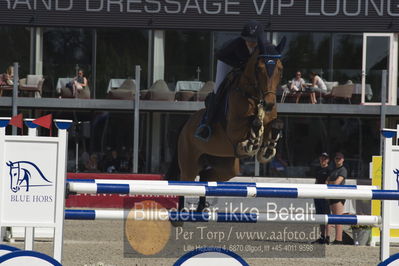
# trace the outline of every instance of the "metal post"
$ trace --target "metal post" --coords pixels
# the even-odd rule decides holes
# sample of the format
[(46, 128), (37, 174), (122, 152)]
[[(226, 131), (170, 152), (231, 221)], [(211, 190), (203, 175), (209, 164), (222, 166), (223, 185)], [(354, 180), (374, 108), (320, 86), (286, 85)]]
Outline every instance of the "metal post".
[(333, 33), (331, 33), (330, 36), (331, 37), (330, 40), (329, 58), (329, 68), (328, 79), (331, 81), (333, 81), (333, 76), (334, 58), (334, 40), (335, 34)]
[(147, 77), (147, 87), (149, 87), (149, 84), (152, 84), (154, 71), (154, 38), (154, 31), (152, 30), (148, 30), (148, 39), (149, 37), (148, 43), (149, 41), (148, 50), (148, 58)]
[(31, 74), (35, 73), (36, 52), (36, 29), (35, 27), (31, 27), (30, 30), (30, 54), (29, 69), (29, 73)]
[(260, 175), (260, 165), (257, 159), (255, 157), (254, 161), (255, 159), (255, 168), (254, 175), (257, 177), (261, 176)]
[(199, 66), (198, 65), (196, 70), (197, 74), (197, 81), (200, 81), (200, 74), (201, 70)]
[[(18, 94), (19, 75), (19, 64), (16, 62), (14, 62), (13, 65), (14, 70), (13, 83), (14, 83), (13, 85), (12, 104), (12, 116), (16, 116), (18, 112), (17, 102)], [(17, 129), (16, 127), (12, 127), (12, 135), (17, 135)]]
[(76, 173), (79, 172), (79, 145), (81, 130), (81, 123), (79, 120), (75, 125), (75, 171)]
[[(381, 100), (380, 119), (380, 129), (381, 129), (385, 128), (386, 112), (386, 100), (387, 82), (387, 78), (388, 74), (387, 70), (382, 70), (381, 92)], [(384, 138), (381, 134), (380, 136), (380, 153), (382, 156), (383, 152)]]
[[(383, 200), (381, 203), (381, 207), (382, 225), (380, 233), (380, 260), (382, 261), (386, 259), (390, 256), (390, 215), (389, 211), (390, 207), (390, 201)], [(388, 138), (384, 138), (381, 133), (380, 138), (380, 153), (383, 157), (382, 174), (382, 189), (388, 189), (387, 178), (385, 178), (386, 172), (391, 167), (390, 162), (391, 156), (387, 156), (388, 153), (391, 154), (392, 148), (392, 139)], [(387, 70), (382, 70), (381, 93), (381, 99), (380, 122), (380, 127), (381, 129), (385, 128), (385, 124), (386, 108), (385, 104), (386, 102), (386, 94)]]
[(95, 29), (93, 29), (92, 40), (92, 73), (91, 78), (92, 82), (90, 86), (91, 90), (92, 97), (90, 98), (96, 99), (96, 71), (97, 53), (97, 30)]
[(215, 59), (214, 55), (215, 47), (214, 43), (215, 39), (215, 32), (212, 32), (210, 36), (211, 36), (210, 40), (209, 59), (210, 64), (209, 73), (209, 79), (207, 80), (214, 80), (214, 59)]
[(134, 130), (133, 149), (133, 173), (138, 173), (138, 167), (139, 145), (139, 111), (140, 89), (140, 74), (141, 68), (138, 64), (135, 67), (135, 76), (136, 88), (134, 100), (134, 122), (133, 127), (134, 125), (133, 132)]

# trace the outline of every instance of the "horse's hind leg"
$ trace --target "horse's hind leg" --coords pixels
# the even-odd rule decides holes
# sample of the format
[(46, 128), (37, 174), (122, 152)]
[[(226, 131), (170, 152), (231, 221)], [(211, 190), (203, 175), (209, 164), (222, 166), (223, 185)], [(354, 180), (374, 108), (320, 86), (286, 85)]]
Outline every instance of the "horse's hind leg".
[[(214, 176), (215, 174), (213, 170), (214, 169), (208, 168), (203, 170), (199, 173), (200, 179), (201, 183), (202, 182), (210, 177)], [(206, 197), (204, 196), (200, 196), (196, 212), (201, 212), (207, 207), (208, 207), (206, 203)]]
[[(180, 169), (182, 169), (181, 181), (195, 181), (198, 171), (198, 167), (197, 166), (194, 172), (194, 169), (187, 169), (186, 171), (182, 168)], [(179, 196), (178, 199), (179, 199), (178, 208), (179, 212), (180, 210), (181, 212), (185, 205), (185, 197), (183, 196)]]
[[(200, 172), (200, 181), (204, 182), (213, 181), (227, 181), (238, 174), (239, 170), (239, 160), (235, 158), (223, 158), (213, 157), (209, 160), (212, 165), (205, 169)], [(206, 197), (200, 197), (197, 208), (197, 212), (202, 212), (207, 207)]]
[[(195, 179), (199, 171), (199, 154), (197, 154), (192, 150), (188, 152), (187, 151), (183, 154), (179, 153), (179, 166), (181, 170), (180, 177), (180, 181), (195, 181)], [(185, 205), (185, 200), (184, 196), (179, 196), (178, 211), (182, 211)]]

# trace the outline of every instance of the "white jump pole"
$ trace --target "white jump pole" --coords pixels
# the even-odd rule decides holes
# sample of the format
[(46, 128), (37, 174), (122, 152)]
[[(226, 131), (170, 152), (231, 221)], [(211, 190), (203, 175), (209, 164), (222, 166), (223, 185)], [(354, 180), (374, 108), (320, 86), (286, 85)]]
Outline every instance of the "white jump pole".
[(163, 209), (159, 210), (155, 209), (151, 210), (145, 209), (119, 210), (85, 210), (67, 209), (65, 212), (65, 219), (70, 220), (118, 220), (129, 219), (139, 221), (166, 221), (199, 222), (208, 222), (227, 223), (231, 222), (246, 223), (270, 223), (313, 224), (340, 224), (363, 225), (372, 225), (377, 226), (382, 222), (379, 216), (355, 215), (330, 215), (314, 214), (294, 215), (294, 217), (277, 215), (278, 214), (273, 212), (265, 213), (234, 213), (212, 212), (180, 212)]
[(159, 195), (182, 196), (214, 196), (237, 197), (242, 197), (283, 198), (308, 198), (337, 199), (341, 198), (346, 199), (369, 200), (375, 199), (388, 200), (399, 200), (399, 190), (349, 189), (336, 188), (334, 189), (324, 188), (316, 189), (312, 188), (266, 187), (249, 187), (244, 185), (230, 186), (208, 186), (204, 185), (200, 186), (180, 185), (147, 185), (117, 184), (110, 184), (75, 182), (68, 182), (69, 192), (81, 194), (95, 194), (100, 193), (111, 194), (146, 195)]
[(377, 189), (377, 186), (355, 185), (338, 185), (316, 184), (305, 184), (283, 183), (277, 183), (255, 182), (203, 182), (187, 181), (183, 182), (179, 181), (153, 180), (137, 180), (115, 179), (68, 179), (67, 182), (70, 183), (84, 183), (107, 184), (125, 184), (132, 185), (167, 186), (176, 185), (199, 186), (210, 186), (214, 187), (221, 186), (237, 186), (260, 187), (270, 187), (293, 188), (303, 188), (326, 189), (330, 189), (343, 188), (347, 189), (368, 190)]

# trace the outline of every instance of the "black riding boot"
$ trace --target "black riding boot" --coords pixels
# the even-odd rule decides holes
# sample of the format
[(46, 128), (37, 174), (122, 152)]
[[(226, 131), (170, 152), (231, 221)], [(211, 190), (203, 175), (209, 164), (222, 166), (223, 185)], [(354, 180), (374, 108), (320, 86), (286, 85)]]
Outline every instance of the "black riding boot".
[(195, 132), (195, 136), (199, 139), (207, 142), (211, 136), (212, 134), (212, 123), (214, 119), (216, 106), (216, 96), (214, 93), (210, 93), (205, 100), (206, 111), (202, 120), (199, 126), (196, 130)]

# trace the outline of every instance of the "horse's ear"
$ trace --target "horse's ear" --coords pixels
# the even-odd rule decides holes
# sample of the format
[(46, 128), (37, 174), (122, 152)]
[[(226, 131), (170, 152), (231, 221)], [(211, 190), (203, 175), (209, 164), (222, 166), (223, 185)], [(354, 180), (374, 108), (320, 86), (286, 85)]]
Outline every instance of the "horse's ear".
[(284, 49), (286, 42), (286, 37), (284, 36), (281, 40), (279, 44), (277, 45), (276, 50), (281, 54)]

